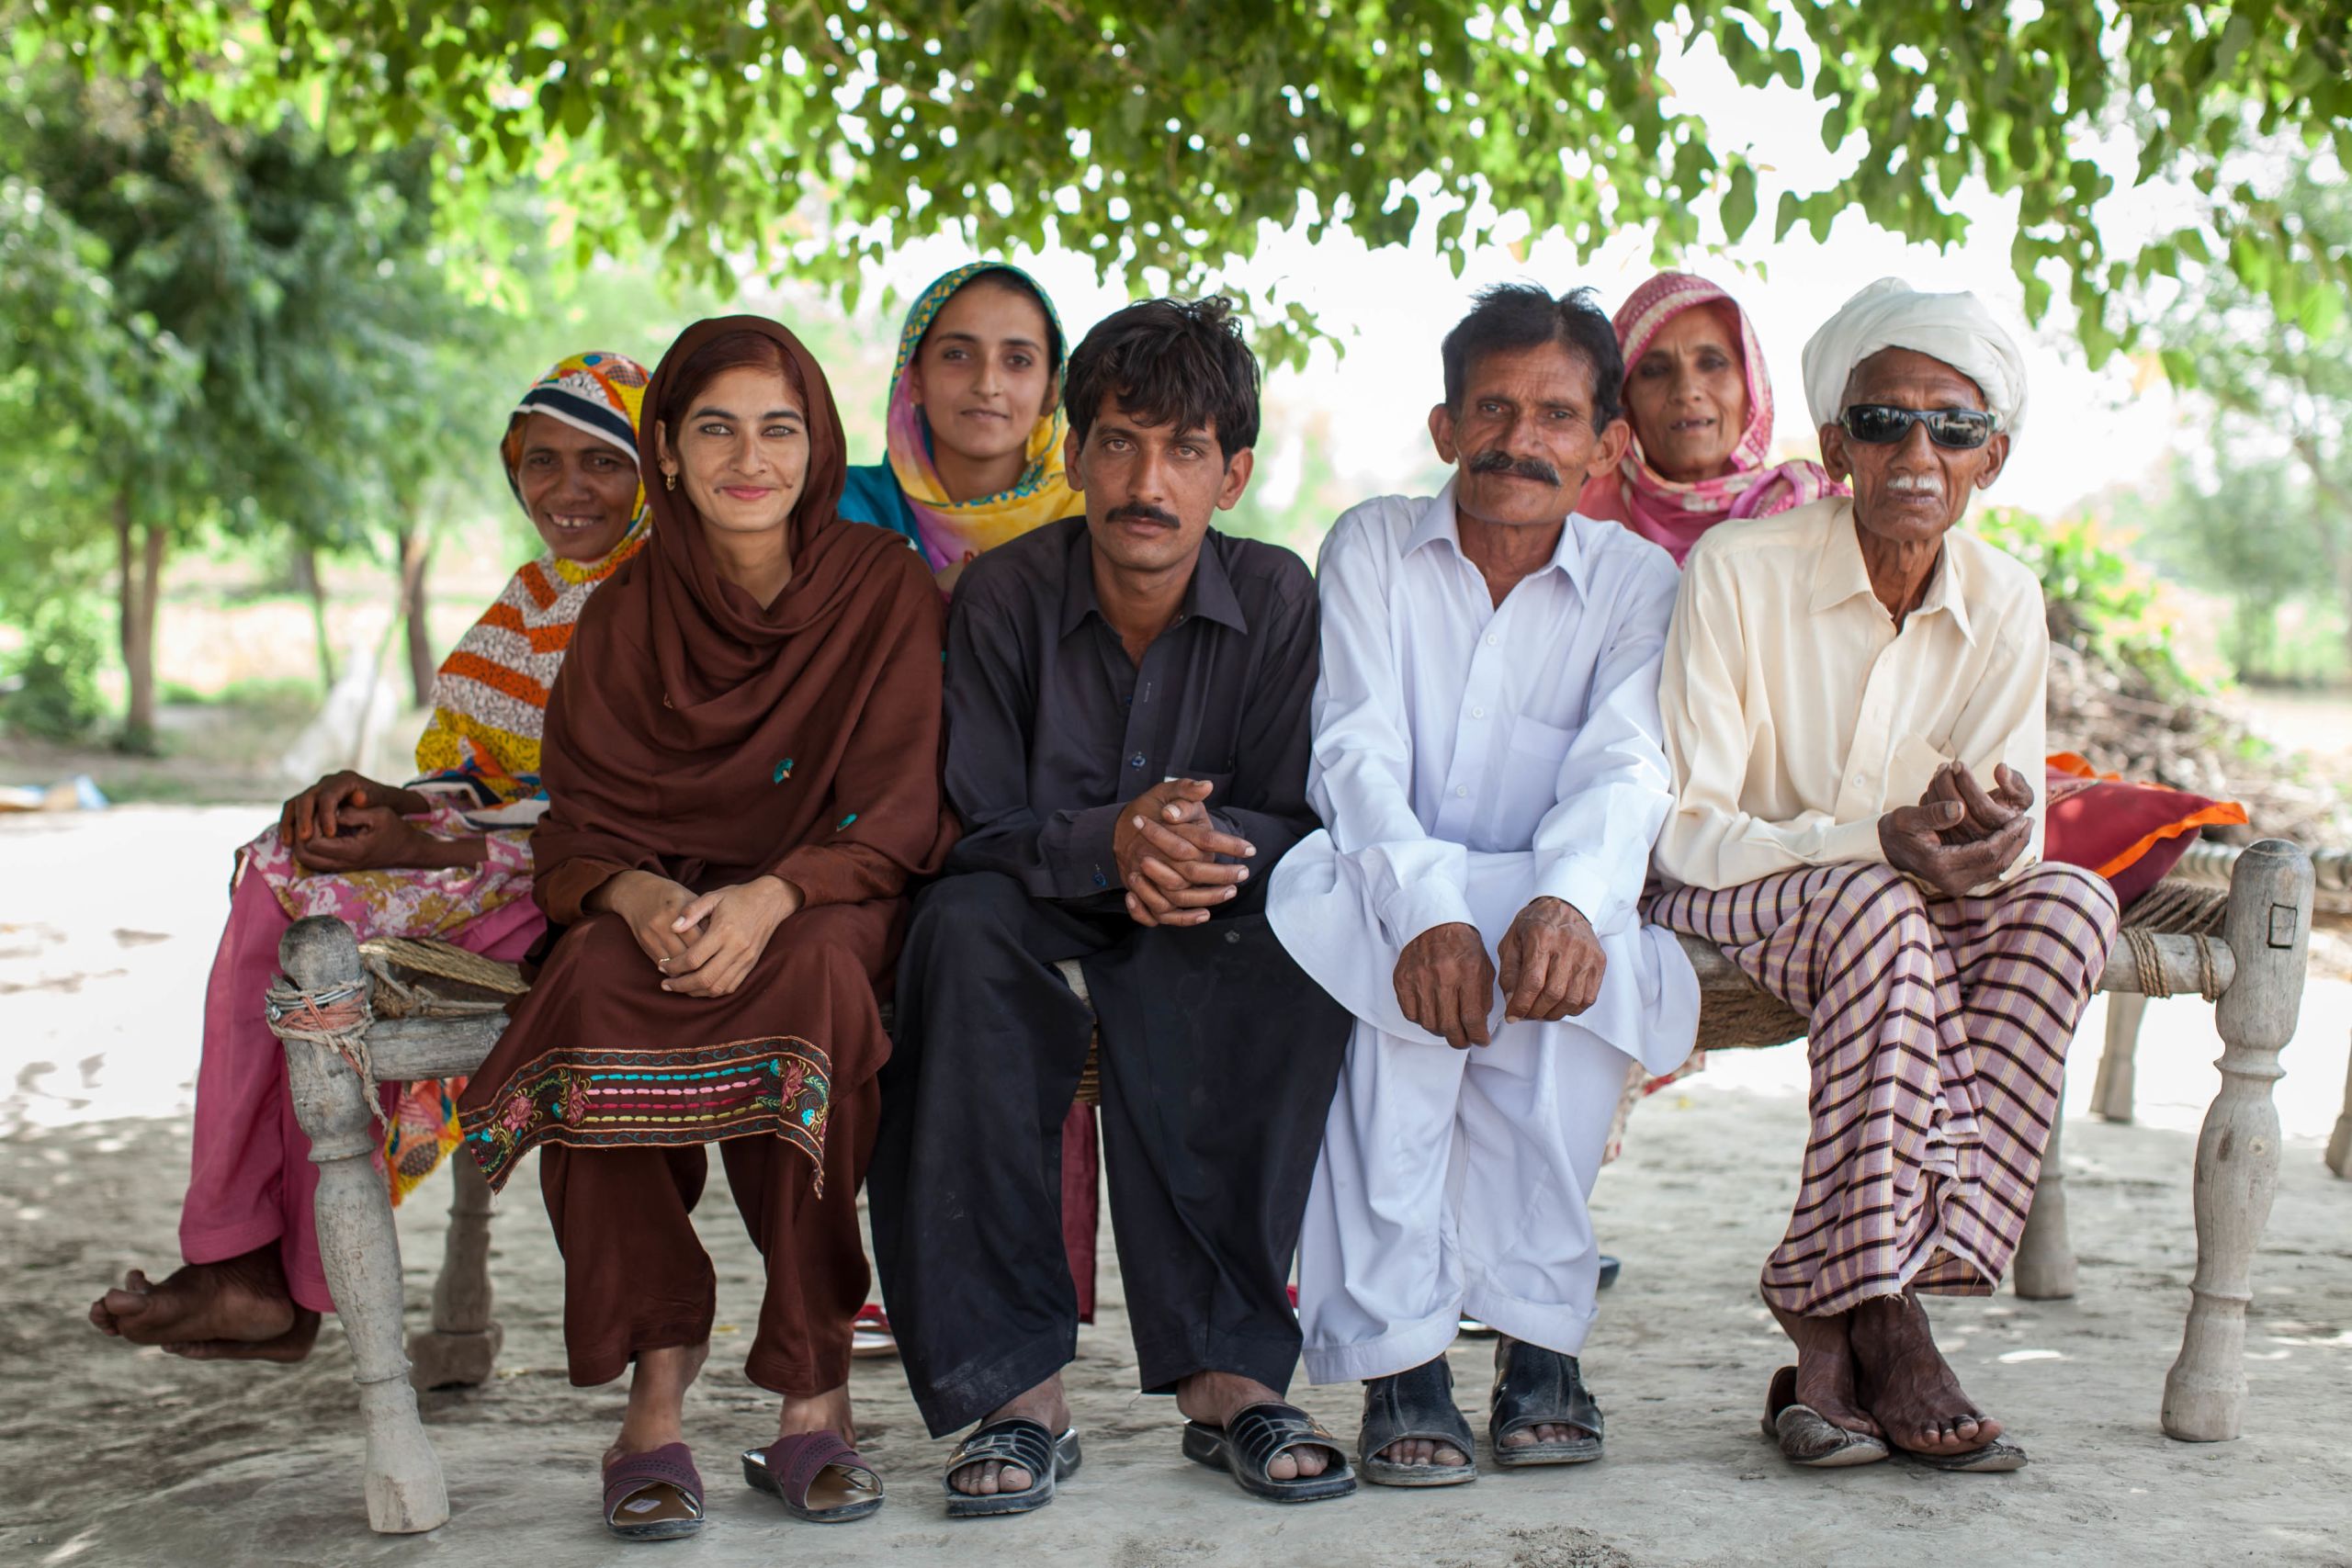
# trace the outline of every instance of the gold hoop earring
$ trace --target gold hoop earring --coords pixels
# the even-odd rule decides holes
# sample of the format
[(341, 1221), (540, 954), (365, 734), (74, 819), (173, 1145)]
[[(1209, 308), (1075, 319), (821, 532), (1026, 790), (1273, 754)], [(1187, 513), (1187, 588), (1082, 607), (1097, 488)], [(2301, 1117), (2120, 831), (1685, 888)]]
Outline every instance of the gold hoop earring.
[(665, 470), (664, 484), (666, 490), (673, 491), (678, 488), (678, 476), (675, 470)]

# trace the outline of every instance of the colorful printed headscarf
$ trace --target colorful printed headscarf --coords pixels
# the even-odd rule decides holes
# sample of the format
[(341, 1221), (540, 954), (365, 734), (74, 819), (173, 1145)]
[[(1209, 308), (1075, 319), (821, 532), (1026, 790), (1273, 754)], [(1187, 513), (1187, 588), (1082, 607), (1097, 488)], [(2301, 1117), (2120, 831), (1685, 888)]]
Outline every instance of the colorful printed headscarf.
[[(619, 545), (599, 560), (582, 564), (548, 553), (521, 569), (441, 665), (434, 687), (435, 713), (417, 746), (415, 788), (458, 796), (476, 827), (528, 825), (544, 807), (539, 783), (540, 740), (548, 694), (590, 593), (640, 548), (648, 534), (650, 514), (640, 483), (634, 519)], [(514, 409), (501, 449), (518, 503), (522, 423), (529, 414), (547, 414), (608, 442), (637, 460), (637, 427), (650, 375), (640, 364), (616, 354), (591, 351), (562, 359), (526, 391)]]
[(1067, 336), (1046, 292), (1019, 269), (1001, 263), (976, 262), (953, 269), (932, 283), (914, 302), (902, 328), (893, 372), (887, 418), (888, 464), (916, 522), (922, 547), (935, 574), (956, 572), (974, 557), (1046, 523), (1079, 513), (1084, 509), (1066, 480), (1063, 453), (1069, 427), (1058, 401), (1030, 431), (1023, 473), (1011, 490), (962, 503), (949, 501), (933, 458), (931, 433), (922, 409), (914, 403), (906, 375), (933, 319), (960, 288), (985, 273), (1003, 273), (1028, 285), (1047, 313), (1058, 350), (1051, 371), (1057, 383), (1067, 365)]
[(1818, 464), (1802, 458), (1767, 467), (1775, 405), (1762, 349), (1747, 315), (1724, 288), (1690, 274), (1665, 271), (1634, 291), (1613, 318), (1629, 384), (1642, 356), (1663, 328), (1682, 312), (1704, 305), (1723, 306), (1736, 321), (1749, 405), (1747, 423), (1730, 457), (1733, 472), (1692, 482), (1670, 480), (1649, 466), (1636, 434), (1616, 475), (1605, 475), (1588, 485), (1577, 508), (1589, 515), (1622, 522), (1669, 551), (1679, 565), (1704, 530), (1724, 520), (1771, 515), (1828, 494), (1845, 494)]

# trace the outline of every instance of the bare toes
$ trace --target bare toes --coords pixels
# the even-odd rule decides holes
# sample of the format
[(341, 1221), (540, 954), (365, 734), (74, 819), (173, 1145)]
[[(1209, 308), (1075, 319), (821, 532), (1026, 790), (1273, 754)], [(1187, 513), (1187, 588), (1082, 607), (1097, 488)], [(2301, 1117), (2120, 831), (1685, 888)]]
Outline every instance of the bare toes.
[(1286, 1451), (1276, 1456), (1267, 1466), (1267, 1472), (1270, 1478), (1276, 1481), (1288, 1481), (1297, 1478), (1299, 1472), (1298, 1463), (1292, 1454)]

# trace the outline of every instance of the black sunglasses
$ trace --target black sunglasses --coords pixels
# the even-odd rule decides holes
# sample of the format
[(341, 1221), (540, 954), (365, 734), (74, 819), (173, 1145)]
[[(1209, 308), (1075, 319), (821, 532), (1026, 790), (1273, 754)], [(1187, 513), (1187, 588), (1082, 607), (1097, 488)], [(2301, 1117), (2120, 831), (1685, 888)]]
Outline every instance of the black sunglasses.
[(1851, 404), (1840, 418), (1839, 424), (1855, 441), (1872, 446), (1894, 444), (1905, 440), (1914, 423), (1925, 423), (1929, 439), (1937, 446), (1953, 449), (1973, 449), (1983, 446), (2000, 424), (1992, 413), (1964, 409), (1918, 411), (1881, 404)]

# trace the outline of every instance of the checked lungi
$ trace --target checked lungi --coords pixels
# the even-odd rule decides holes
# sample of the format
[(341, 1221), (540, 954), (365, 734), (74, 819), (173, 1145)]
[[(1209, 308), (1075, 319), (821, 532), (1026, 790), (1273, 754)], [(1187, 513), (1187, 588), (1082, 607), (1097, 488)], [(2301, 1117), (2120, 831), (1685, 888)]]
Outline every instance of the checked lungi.
[(1760, 1283), (1766, 1302), (1786, 1312), (1826, 1317), (1908, 1287), (1942, 1294), (1989, 1294), (2007, 1269), (2025, 1227), (2045, 1146), (2059, 1111), (2065, 1052), (2119, 931), (2117, 902), (2104, 879), (2075, 866), (2041, 863), (1984, 897), (1940, 897), (1882, 863), (1845, 863), (1783, 873), (1718, 891), (1689, 886), (1655, 896), (1645, 911), (1649, 920), (1715, 942), (1751, 979), (1809, 1017), (1811, 1128), (1798, 1198), (1785, 1235), (1768, 1258)]

